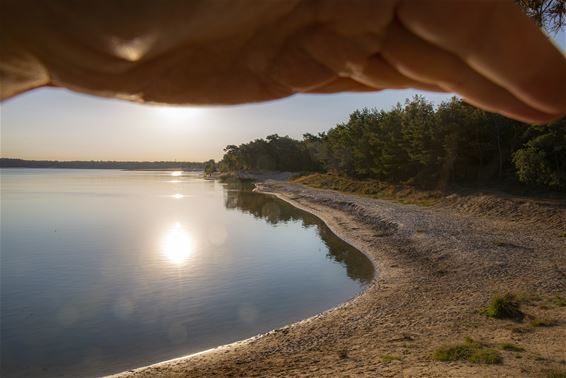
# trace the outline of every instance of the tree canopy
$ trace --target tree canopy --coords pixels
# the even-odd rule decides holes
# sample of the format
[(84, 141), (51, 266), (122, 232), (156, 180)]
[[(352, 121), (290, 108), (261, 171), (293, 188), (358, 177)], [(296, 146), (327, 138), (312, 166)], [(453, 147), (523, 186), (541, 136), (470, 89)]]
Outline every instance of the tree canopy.
[(301, 140), (273, 135), (237, 146), (231, 145), (226, 147), (224, 157), (219, 165), (222, 170), (326, 171), (359, 179), (374, 179), (394, 183), (406, 183), (429, 188), (443, 188), (450, 184), (474, 185), (480, 183), (512, 182), (523, 185), (542, 187), (554, 190), (566, 190), (566, 118), (544, 126), (533, 126), (478, 109), (455, 97), (435, 107), (421, 96), (417, 96), (387, 111), (366, 108), (354, 111), (347, 122), (339, 124), (324, 133), (316, 135), (305, 134)]
[(540, 27), (552, 33), (558, 32), (564, 25), (566, 18), (566, 0), (515, 0), (517, 4), (521, 6), (527, 15)]

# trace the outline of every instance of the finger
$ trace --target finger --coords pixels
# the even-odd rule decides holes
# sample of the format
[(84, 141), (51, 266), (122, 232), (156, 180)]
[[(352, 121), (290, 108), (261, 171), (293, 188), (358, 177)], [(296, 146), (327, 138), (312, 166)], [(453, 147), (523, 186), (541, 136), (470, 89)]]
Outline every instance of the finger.
[(35, 56), (22, 50), (19, 46), (18, 41), (13, 39), (9, 34), (0, 32), (0, 100), (4, 100), (34, 88), (46, 85), (50, 80), (48, 72)]
[(315, 29), (303, 37), (303, 42), (305, 50), (317, 61), (337, 74), (343, 76), (350, 76), (355, 73), (360, 71), (367, 61), (367, 58), (379, 52), (382, 38), (372, 34), (367, 33), (353, 37), (349, 37), (341, 35), (330, 29), (321, 27)]
[(338, 74), (312, 57), (310, 53), (303, 48), (300, 44), (293, 41), (287, 44), (274, 60), (267, 75), (270, 79), (294, 92), (305, 92), (324, 84), (329, 83), (337, 78)]
[(455, 53), (473, 68), (487, 78), (510, 91), (514, 95), (531, 106), (544, 112), (552, 114), (566, 114), (566, 59), (516, 5), (511, 0), (487, 1), (468, 0), (452, 1), (418, 0), (420, 1), (405, 1), (400, 4), (397, 11), (398, 18), (412, 32), (431, 43)]
[(382, 53), (386, 60), (403, 74), (415, 80), (424, 82), (433, 83), (449, 91), (455, 92), (461, 95), (471, 103), (487, 110), (494, 111), (528, 122), (541, 123), (554, 119), (556, 117), (532, 108), (516, 98), (505, 89), (500, 87), (478, 74), (457, 57), (416, 37), (397, 23), (392, 26), (384, 42)]
[(378, 91), (382, 89), (369, 86), (365, 85), (349, 78), (339, 78), (334, 80), (319, 87), (307, 91), (304, 93), (311, 93), (324, 94), (342, 92), (361, 92)]
[(371, 57), (367, 62), (362, 71), (354, 75), (353, 78), (361, 83), (378, 88), (390, 88), (395, 89), (414, 88), (422, 90), (438, 92), (445, 92), (447, 91), (434, 84), (418, 81), (408, 77), (402, 74), (388, 63), (381, 55), (378, 54)]
[[(368, 33), (352, 37), (346, 37), (326, 28), (319, 28), (304, 37), (305, 50), (318, 62), (343, 77), (350, 77), (359, 84), (378, 89), (391, 88), (413, 88), (432, 91), (445, 91), (435, 85), (419, 82), (404, 76), (388, 64), (378, 53), (381, 48), (383, 37)], [(344, 85), (346, 81), (341, 81), (339, 85)], [(342, 90), (349, 90), (347, 87)], [(331, 85), (328, 89), (335, 86)]]
[[(227, 60), (223, 56), (205, 49), (192, 48), (179, 51), (173, 51), (162, 55), (159, 59), (142, 62), (126, 74), (122, 75), (99, 75), (103, 80), (90, 82), (82, 90), (86, 87), (96, 95), (105, 95), (127, 99), (133, 101), (168, 104), (189, 105), (213, 105), (222, 104), (226, 105), (270, 100), (288, 96), (293, 93), (290, 89), (272, 82), (267, 83), (260, 78), (245, 65), (237, 64)], [(76, 81), (74, 76), (65, 76), (63, 82), (65, 86), (69, 87), (68, 83)], [(72, 70), (60, 70), (61, 74), (72, 73)]]

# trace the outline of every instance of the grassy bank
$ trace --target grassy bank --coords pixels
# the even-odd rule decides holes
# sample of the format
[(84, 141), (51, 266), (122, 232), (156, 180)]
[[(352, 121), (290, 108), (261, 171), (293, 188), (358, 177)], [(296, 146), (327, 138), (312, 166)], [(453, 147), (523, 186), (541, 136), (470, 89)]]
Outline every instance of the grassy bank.
[(330, 174), (317, 173), (294, 178), (292, 182), (315, 188), (332, 190), (379, 199), (391, 200), (404, 204), (411, 204), (428, 207), (435, 205), (449, 208), (468, 215), (495, 217), (512, 221), (522, 220), (536, 224), (544, 224), (555, 230), (556, 234), (562, 237), (566, 237), (566, 230), (564, 222), (566, 215), (566, 201), (563, 195), (548, 191), (542, 192), (513, 194), (509, 192), (491, 188), (460, 188), (449, 191), (438, 191), (424, 190), (408, 185), (395, 185), (373, 180), (357, 180), (347, 177)]
[(395, 185), (389, 184), (375, 180), (356, 180), (351, 178), (325, 173), (316, 173), (305, 176), (297, 177), (292, 182), (316, 188), (335, 190), (342, 192), (372, 197), (372, 198), (392, 200), (406, 204), (413, 204), (423, 206), (431, 206), (437, 203), (443, 197), (443, 193), (436, 191), (419, 190), (413, 187), (405, 185)]

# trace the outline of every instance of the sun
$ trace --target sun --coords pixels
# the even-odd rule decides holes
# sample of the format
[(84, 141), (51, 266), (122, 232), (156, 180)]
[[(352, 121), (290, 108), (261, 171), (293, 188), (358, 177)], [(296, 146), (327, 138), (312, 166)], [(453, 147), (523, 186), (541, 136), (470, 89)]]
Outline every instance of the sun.
[(179, 122), (187, 122), (194, 121), (199, 118), (204, 114), (205, 110), (204, 108), (196, 107), (163, 106), (152, 106), (151, 109), (153, 113), (163, 121), (176, 123)]

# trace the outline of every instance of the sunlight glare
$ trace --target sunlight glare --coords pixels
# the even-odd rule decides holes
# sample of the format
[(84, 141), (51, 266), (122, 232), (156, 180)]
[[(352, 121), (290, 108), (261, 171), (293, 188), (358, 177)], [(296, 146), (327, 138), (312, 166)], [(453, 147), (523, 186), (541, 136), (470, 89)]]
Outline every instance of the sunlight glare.
[(173, 173), (172, 171), (170, 175), (174, 177), (177, 177), (182, 175), (182, 172), (180, 171), (174, 171)]
[(189, 125), (191, 121), (195, 121), (197, 119), (201, 117), (204, 112), (204, 108), (192, 107), (159, 106), (152, 106), (151, 109), (153, 114), (157, 116), (160, 120), (165, 121), (166, 124), (170, 124)]
[(162, 244), (162, 252), (168, 261), (176, 265), (183, 265), (192, 254), (193, 252), (193, 244), (189, 234), (184, 230), (179, 222), (176, 222), (174, 226), (168, 230), (163, 239)]
[(181, 199), (185, 197), (183, 196), (185, 195), (178, 193), (173, 195), (170, 197), (177, 199)]

